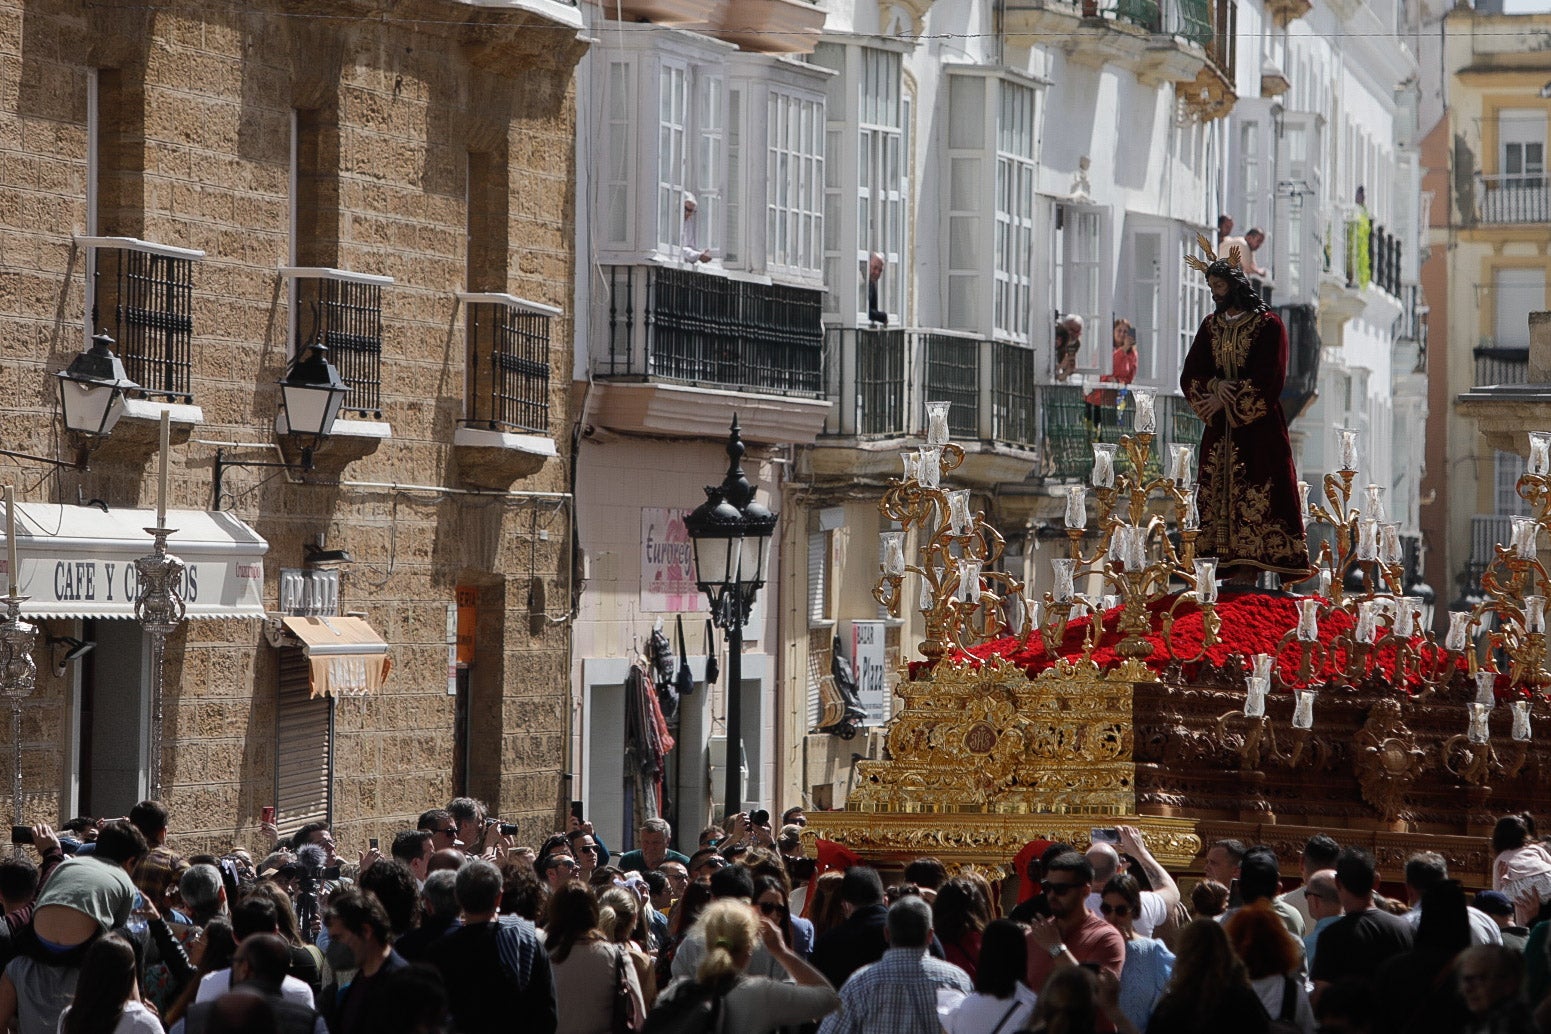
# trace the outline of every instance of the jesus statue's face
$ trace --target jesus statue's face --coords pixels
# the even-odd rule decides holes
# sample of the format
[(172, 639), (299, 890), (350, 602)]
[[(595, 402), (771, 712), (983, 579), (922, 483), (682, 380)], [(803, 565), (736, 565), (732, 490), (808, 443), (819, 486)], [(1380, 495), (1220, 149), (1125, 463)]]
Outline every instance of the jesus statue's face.
[(1228, 298), (1231, 288), (1229, 281), (1224, 278), (1213, 276), (1208, 276), (1208, 283), (1214, 302), (1220, 305)]

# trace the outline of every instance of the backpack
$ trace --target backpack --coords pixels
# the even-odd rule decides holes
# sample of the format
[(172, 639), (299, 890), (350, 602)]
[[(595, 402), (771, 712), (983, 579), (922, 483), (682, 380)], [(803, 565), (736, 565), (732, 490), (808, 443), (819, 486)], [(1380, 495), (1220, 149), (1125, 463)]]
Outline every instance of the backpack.
[(720, 1034), (723, 1019), (722, 1012), (723, 999), (728, 988), (701, 984), (694, 981), (687, 981), (681, 986), (666, 993), (657, 1000), (646, 1019), (642, 1034)]

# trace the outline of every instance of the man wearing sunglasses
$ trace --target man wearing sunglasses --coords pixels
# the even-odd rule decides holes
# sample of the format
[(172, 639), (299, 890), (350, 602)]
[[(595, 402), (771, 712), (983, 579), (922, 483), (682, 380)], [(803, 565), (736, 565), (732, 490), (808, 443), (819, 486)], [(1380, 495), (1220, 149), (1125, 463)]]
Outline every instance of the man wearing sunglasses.
[(1028, 939), (1028, 985), (1032, 988), (1043, 988), (1050, 975), (1059, 968), (1093, 963), (1119, 979), (1125, 959), (1125, 944), (1118, 930), (1087, 909), (1086, 900), (1092, 889), (1094, 875), (1092, 865), (1081, 855), (1074, 851), (1059, 855), (1048, 863), (1042, 887), (1051, 909), (1052, 919), (1033, 918)]

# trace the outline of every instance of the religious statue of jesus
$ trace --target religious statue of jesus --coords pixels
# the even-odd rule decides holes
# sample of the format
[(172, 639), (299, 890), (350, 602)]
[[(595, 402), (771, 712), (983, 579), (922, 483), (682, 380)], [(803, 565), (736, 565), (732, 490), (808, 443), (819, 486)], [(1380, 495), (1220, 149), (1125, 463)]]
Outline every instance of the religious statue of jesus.
[(1192, 257), (1186, 261), (1206, 275), (1216, 309), (1204, 319), (1185, 359), (1180, 382), (1186, 401), (1206, 425), (1200, 448), (1198, 487), (1200, 530), (1196, 543), (1198, 556), (1216, 557), (1230, 584), (1252, 586), (1263, 571), (1274, 572), (1290, 580), (1301, 580), (1310, 574), (1309, 557), (1286, 418), (1280, 401), (1288, 360), (1288, 340), (1284, 324), (1253, 289), (1235, 253), (1218, 260), (1207, 241), (1200, 239), (1210, 263)]

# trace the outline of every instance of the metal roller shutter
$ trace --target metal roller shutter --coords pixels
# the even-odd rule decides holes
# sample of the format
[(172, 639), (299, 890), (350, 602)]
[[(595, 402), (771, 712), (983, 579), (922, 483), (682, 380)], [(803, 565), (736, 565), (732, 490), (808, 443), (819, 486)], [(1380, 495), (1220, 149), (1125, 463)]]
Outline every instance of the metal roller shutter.
[(310, 662), (300, 647), (284, 647), (278, 650), (278, 688), (276, 718), (276, 754), (275, 799), (278, 825), (282, 834), (287, 835), (309, 822), (331, 822), (333, 754), (333, 696), (310, 697)]

